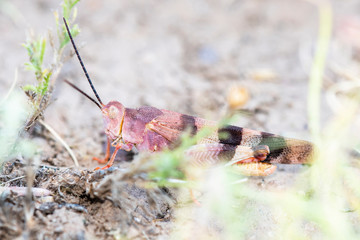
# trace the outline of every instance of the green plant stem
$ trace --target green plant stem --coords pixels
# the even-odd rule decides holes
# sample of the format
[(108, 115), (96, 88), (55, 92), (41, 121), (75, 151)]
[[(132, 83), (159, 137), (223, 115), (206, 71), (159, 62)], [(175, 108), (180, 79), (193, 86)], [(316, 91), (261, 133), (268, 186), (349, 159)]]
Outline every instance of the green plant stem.
[(311, 71), (310, 76), (309, 84), (308, 107), (309, 126), (310, 130), (315, 142), (319, 142), (320, 138), (320, 104), (321, 96), (322, 80), (324, 72), (329, 45), (331, 35), (332, 27), (332, 7), (328, 1), (310, 1), (318, 5), (319, 17), (319, 30), (318, 35), (316, 52), (314, 57)]

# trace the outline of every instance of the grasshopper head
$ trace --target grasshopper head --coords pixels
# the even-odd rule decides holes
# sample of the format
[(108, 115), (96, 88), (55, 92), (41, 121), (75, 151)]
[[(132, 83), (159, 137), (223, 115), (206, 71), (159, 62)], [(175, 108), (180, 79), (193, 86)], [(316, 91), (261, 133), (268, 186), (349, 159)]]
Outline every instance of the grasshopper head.
[(106, 135), (112, 139), (115, 139), (120, 135), (122, 127), (125, 111), (125, 110), (124, 106), (120, 103), (116, 101), (111, 101), (106, 105), (102, 107), (102, 111)]

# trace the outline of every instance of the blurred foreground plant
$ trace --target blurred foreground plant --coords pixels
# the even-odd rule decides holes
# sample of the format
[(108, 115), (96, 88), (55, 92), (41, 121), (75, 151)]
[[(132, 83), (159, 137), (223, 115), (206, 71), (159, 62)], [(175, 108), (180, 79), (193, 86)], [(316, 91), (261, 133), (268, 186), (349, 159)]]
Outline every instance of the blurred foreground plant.
[(204, 128), (200, 131), (194, 136), (188, 131), (185, 131), (181, 136), (180, 145), (173, 149), (168, 149), (154, 155), (151, 159), (151, 166), (153, 166), (149, 168), (149, 175), (150, 179), (156, 180), (158, 186), (177, 186), (184, 185), (184, 181), (183, 183), (182, 180), (189, 180), (187, 175), (189, 168), (190, 163), (187, 159), (185, 152), (200, 139), (201, 139), (210, 134), (214, 129), (210, 127), (206, 127), (208, 128)]
[(34, 149), (32, 144), (27, 140), (20, 137), (21, 130), (25, 124), (29, 109), (28, 109), (25, 97), (18, 91), (11, 88), (8, 95), (4, 98), (0, 100), (0, 164), (11, 158), (16, 157), (20, 153), (26, 157), (30, 157), (33, 153)]
[[(53, 89), (54, 84), (61, 69), (63, 62), (62, 58), (64, 48), (69, 41), (65, 27), (59, 24), (59, 19), (58, 12), (54, 12), (57, 30), (58, 47), (55, 47), (54, 38), (51, 32), (49, 32), (49, 41), (53, 51), (53, 62), (47, 67), (45, 67), (45, 61), (47, 41), (44, 37), (34, 37), (32, 34), (23, 45), (27, 51), (29, 58), (29, 62), (25, 64), (26, 68), (34, 73), (36, 79), (36, 83), (23, 86), (23, 89), (28, 97), (28, 101), (18, 93), (20, 92), (15, 89), (16, 82), (15, 80), (9, 92), (4, 98), (0, 99), (0, 160), (3, 162), (13, 157), (18, 153), (23, 153), (24, 156), (30, 156), (33, 151), (33, 146), (29, 141), (25, 140), (24, 130), (28, 130), (41, 115), (49, 103)], [(63, 15), (72, 23), (76, 17), (76, 10), (75, 5), (80, 0), (64, 0), (62, 7)], [(79, 33), (78, 25), (74, 25), (71, 30), (74, 37)], [(26, 106), (30, 100), (30, 108)]]
[[(54, 13), (57, 31), (56, 30), (58, 43), (56, 47), (55, 45), (53, 33), (49, 32), (49, 40), (48, 40), (53, 51), (53, 62), (50, 66), (45, 67), (44, 61), (47, 43), (47, 40), (43, 37), (34, 37), (32, 34), (23, 45), (26, 49), (29, 57), (29, 62), (25, 64), (26, 68), (31, 71), (34, 72), (37, 83), (25, 85), (23, 88), (30, 100), (32, 107), (32, 113), (26, 125), (25, 129), (28, 130), (43, 113), (50, 102), (51, 96), (55, 82), (62, 67), (63, 63), (62, 57), (64, 48), (69, 41), (69, 39), (64, 25), (59, 22), (59, 15), (56, 10)], [(77, 13), (75, 6), (80, 0), (63, 0), (62, 7), (63, 16), (68, 20), (70, 24), (75, 21)], [(74, 38), (79, 32), (78, 25), (74, 24), (70, 30)]]

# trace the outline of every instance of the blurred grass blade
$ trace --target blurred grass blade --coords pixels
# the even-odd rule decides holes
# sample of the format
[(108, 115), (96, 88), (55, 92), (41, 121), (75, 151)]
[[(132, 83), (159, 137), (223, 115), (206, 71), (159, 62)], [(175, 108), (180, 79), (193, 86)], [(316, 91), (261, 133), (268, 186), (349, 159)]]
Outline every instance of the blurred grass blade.
[(308, 105), (309, 127), (315, 143), (319, 142), (320, 136), (320, 105), (322, 82), (323, 75), (326, 63), (326, 59), (328, 51), (332, 28), (332, 8), (329, 2), (320, 0), (321, 1), (309, 1), (314, 3), (318, 5), (319, 21), (319, 29), (317, 42), (315, 55), (313, 61), (312, 68), (310, 74), (309, 88)]

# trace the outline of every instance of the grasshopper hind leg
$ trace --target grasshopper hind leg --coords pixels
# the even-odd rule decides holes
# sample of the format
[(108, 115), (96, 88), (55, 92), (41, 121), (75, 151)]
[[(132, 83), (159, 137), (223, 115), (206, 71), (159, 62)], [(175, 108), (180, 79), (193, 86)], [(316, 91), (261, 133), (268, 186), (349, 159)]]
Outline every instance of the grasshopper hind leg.
[(265, 161), (270, 152), (268, 145), (258, 145), (253, 147), (245, 146), (234, 146), (229, 144), (215, 143), (206, 143), (204, 144), (199, 144), (195, 145), (188, 149), (186, 153), (190, 158), (192, 164), (199, 166), (207, 166), (212, 165), (225, 161), (225, 166), (231, 166), (238, 172), (243, 175), (250, 176), (266, 176), (272, 174), (275, 170), (277, 166), (261, 161)]

